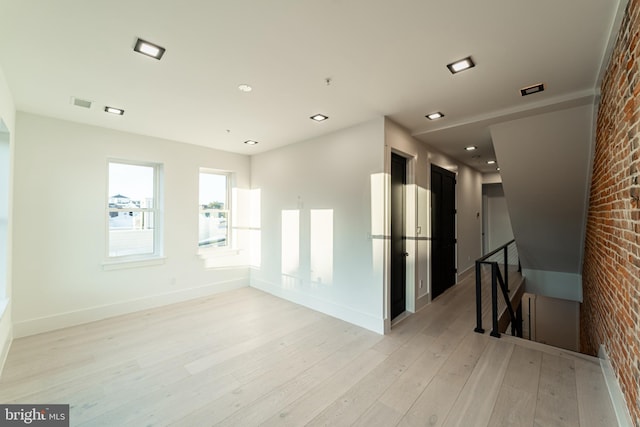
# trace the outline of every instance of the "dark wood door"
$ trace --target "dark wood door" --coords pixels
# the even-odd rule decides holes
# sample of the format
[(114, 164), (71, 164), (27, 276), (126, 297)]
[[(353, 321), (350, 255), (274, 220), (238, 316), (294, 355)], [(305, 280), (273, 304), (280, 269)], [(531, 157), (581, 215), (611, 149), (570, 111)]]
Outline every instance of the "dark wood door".
[(432, 255), (431, 260), (432, 282), (432, 299), (436, 297), (455, 284), (456, 266), (456, 255), (455, 218), (456, 213), (455, 204), (455, 187), (456, 181), (455, 174), (445, 169), (432, 165), (431, 170), (431, 201)]
[(396, 154), (392, 154), (391, 165), (391, 260), (390, 273), (391, 277), (390, 290), (390, 299), (391, 319), (393, 319), (405, 311), (406, 303), (406, 258), (405, 219), (405, 196), (406, 174), (406, 159)]

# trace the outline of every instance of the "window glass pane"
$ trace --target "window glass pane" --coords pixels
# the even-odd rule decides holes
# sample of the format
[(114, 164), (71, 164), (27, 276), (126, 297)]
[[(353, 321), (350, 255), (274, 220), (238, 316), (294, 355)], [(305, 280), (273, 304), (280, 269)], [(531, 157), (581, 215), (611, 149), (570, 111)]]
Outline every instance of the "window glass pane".
[(228, 209), (227, 204), (227, 176), (223, 174), (205, 173), (200, 173), (199, 194), (199, 204), (204, 209), (219, 209), (224, 210)]
[(109, 163), (109, 208), (154, 208), (154, 168), (151, 166), (135, 165), (119, 163)]
[(199, 184), (199, 205), (200, 210), (199, 225), (199, 246), (202, 247), (208, 246), (221, 247), (229, 245), (229, 227), (228, 186), (228, 175), (208, 172), (201, 172)]
[(152, 212), (109, 212), (109, 256), (113, 257), (133, 255), (154, 254), (154, 216)]
[(157, 248), (155, 222), (157, 218), (154, 204), (156, 167), (152, 165), (139, 165), (115, 162), (109, 162), (108, 189), (108, 257), (121, 257), (141, 255), (157, 255)]
[(201, 213), (199, 219), (199, 246), (213, 246), (220, 247), (228, 245), (228, 211), (208, 210)]

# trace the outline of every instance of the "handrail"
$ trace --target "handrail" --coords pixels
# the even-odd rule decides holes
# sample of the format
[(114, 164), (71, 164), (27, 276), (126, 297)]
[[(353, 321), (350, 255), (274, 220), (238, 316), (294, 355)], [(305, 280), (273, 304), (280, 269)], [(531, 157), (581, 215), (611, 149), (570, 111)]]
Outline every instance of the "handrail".
[[(484, 333), (482, 326), (482, 276), (481, 267), (483, 263), (491, 266), (492, 316), (492, 328), (491, 335), (495, 337), (500, 337), (500, 333), (498, 323), (498, 285), (500, 286), (511, 320), (511, 325), (512, 335), (522, 336), (521, 308), (520, 305), (516, 313), (513, 308), (508, 293), (508, 247), (515, 242), (515, 238), (480, 258), (475, 261), (476, 267), (476, 316), (477, 324), (474, 331), (480, 333)], [(504, 279), (502, 275), (497, 261), (488, 261), (487, 259), (500, 252), (503, 251), (504, 257)]]

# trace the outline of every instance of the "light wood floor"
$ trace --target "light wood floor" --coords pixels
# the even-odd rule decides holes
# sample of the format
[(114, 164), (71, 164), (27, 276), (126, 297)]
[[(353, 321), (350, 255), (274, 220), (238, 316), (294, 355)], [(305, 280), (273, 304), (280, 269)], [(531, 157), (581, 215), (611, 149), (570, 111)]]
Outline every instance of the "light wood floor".
[(0, 403), (70, 403), (72, 426), (264, 426), (343, 425), (374, 426), (615, 426), (616, 422), (602, 373), (595, 359), (508, 337), (498, 339), (474, 333), (475, 319), (472, 274), (420, 312), (400, 322), (388, 336), (382, 336), (250, 288), (26, 338), (14, 340), (0, 383)]

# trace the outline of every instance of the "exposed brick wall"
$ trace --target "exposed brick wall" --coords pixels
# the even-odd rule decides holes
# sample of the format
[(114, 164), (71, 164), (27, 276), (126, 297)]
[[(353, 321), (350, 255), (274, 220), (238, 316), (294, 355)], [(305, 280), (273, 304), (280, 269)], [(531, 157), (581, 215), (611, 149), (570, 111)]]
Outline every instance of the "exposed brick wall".
[(581, 351), (595, 355), (600, 345), (604, 345), (608, 353), (624, 394), (635, 425), (640, 427), (640, 201), (640, 74), (640, 0), (630, 0), (602, 86), (597, 122), (595, 154), (587, 225), (583, 279), (584, 302), (581, 307)]

